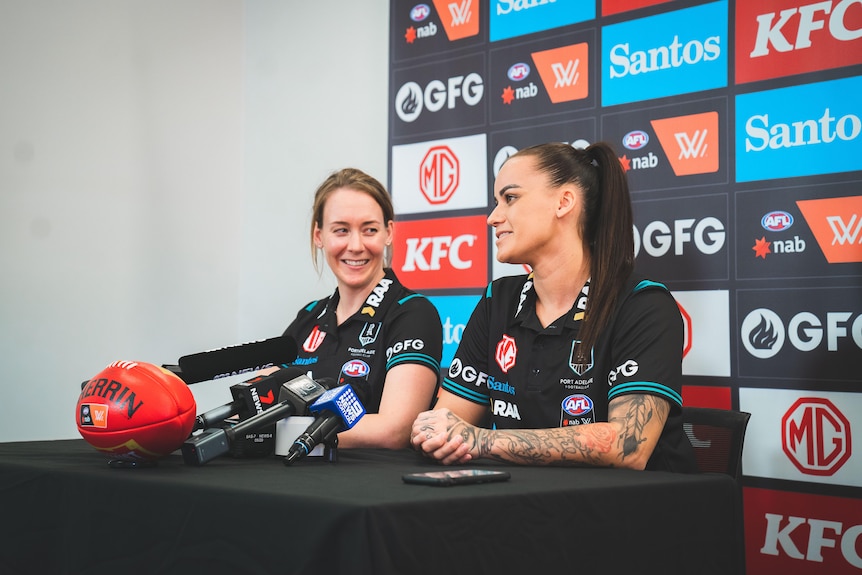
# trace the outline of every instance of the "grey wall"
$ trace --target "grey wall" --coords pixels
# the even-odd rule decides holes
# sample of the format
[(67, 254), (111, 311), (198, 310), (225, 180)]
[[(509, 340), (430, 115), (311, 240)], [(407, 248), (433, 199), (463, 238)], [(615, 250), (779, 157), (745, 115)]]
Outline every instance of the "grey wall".
[[(0, 0), (0, 384), (3, 394), (0, 441), (77, 437), (74, 408), (81, 383), (118, 358), (171, 364), (184, 354), (279, 334), (302, 304), (333, 289), (331, 277), (319, 278), (312, 268), (307, 240), (311, 193), (328, 172), (346, 165), (361, 167), (385, 181), (388, 2), (257, 0)], [(230, 400), (226, 381), (192, 385), (200, 411)]]

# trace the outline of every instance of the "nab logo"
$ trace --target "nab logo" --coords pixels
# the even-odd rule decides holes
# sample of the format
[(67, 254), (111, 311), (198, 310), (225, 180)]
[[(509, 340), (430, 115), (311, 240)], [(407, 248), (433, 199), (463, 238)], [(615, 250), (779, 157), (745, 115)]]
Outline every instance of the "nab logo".
[(651, 121), (652, 126), (676, 176), (712, 173), (719, 171), (719, 115), (715, 111), (697, 114)]
[(822, 476), (833, 476), (851, 457), (851, 432), (850, 423), (841, 411), (828, 399), (813, 397), (798, 398), (783, 416), (781, 421), (782, 437), (782, 448), (785, 454), (800, 472), (807, 475)]
[(800, 201), (796, 202), (824, 255), (830, 264), (837, 263), (862, 262), (862, 195), (843, 198), (832, 198)]
[(517, 348), (514, 338), (504, 334), (496, 347), (495, 358), (502, 371), (505, 373), (515, 365), (517, 353)]
[(553, 104), (584, 99), (589, 96), (588, 73), (588, 66), (589, 48), (586, 42), (533, 53), (532, 58), (550, 99)]
[(81, 404), (79, 423), (83, 427), (107, 428), (108, 410), (108, 406), (101, 404)]
[(419, 188), (424, 197), (433, 205), (445, 204), (458, 188), (460, 176), (460, 166), (458, 158), (452, 150), (445, 145), (431, 147), (420, 163)]
[(349, 361), (344, 364), (341, 371), (345, 376), (353, 378), (358, 378), (367, 376), (370, 371), (368, 364), (361, 360), (355, 359)]
[(751, 248), (755, 253), (755, 258), (761, 258), (765, 260), (767, 255), (772, 253), (777, 254), (786, 254), (801, 253), (806, 250), (807, 244), (804, 239), (797, 236), (784, 240), (777, 240), (767, 241), (765, 237), (755, 240), (755, 245)]

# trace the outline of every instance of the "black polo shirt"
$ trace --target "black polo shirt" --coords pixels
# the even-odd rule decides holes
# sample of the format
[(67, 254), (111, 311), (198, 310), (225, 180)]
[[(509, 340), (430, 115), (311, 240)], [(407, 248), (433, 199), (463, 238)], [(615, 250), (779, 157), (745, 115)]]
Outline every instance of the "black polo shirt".
[(671, 410), (665, 429), (647, 468), (692, 471), (694, 467), (690, 446), (682, 431), (681, 416), (681, 368), (683, 341), (683, 327), (678, 306), (664, 285), (646, 280), (630, 280), (608, 325), (598, 339), (590, 363), (575, 362), (575, 346), (587, 298), (588, 284), (583, 290), (570, 312), (543, 328), (535, 312), (536, 297), (531, 274), (501, 278), (491, 283), (470, 318), (442, 386), (456, 395), (474, 402), (489, 405), (491, 422), (496, 429), (530, 429), (558, 427), (608, 421), (608, 402), (615, 397), (627, 394), (647, 394), (660, 396), (671, 404)]
[[(312, 302), (300, 310), (284, 333), (297, 341), (299, 356), (290, 364), (306, 370), (313, 378), (327, 377), (335, 379), (339, 385), (351, 384), (369, 414), (378, 412), (387, 371), (394, 366), (407, 363), (425, 365), (438, 377), (442, 352), (442, 325), (437, 310), (427, 298), (404, 287), (391, 269), (385, 269), (385, 276), (372, 291), (359, 311), (338, 326), (335, 312), (340, 297), (337, 288), (332, 296)], [(398, 382), (407, 386), (412, 382)]]

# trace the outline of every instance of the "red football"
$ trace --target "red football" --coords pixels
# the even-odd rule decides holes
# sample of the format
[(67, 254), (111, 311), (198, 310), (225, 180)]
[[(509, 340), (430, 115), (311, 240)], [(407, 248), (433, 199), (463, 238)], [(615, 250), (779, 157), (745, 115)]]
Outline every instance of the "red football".
[(190, 435), (196, 416), (196, 404), (192, 393), (185, 382), (170, 371), (150, 363), (130, 361), (116, 361), (100, 372), (83, 387), (77, 402), (76, 413), (78, 430), (86, 441), (112, 458), (134, 461), (158, 459), (179, 448)]

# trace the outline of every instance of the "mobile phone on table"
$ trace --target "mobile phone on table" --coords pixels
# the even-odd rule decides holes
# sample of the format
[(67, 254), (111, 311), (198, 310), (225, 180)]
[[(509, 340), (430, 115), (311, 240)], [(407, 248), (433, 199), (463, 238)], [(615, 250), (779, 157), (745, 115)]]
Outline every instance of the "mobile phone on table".
[(448, 486), (492, 482), (507, 481), (510, 477), (510, 473), (506, 471), (482, 469), (453, 469), (446, 470), (404, 474), (402, 478), (405, 483), (439, 486)]

